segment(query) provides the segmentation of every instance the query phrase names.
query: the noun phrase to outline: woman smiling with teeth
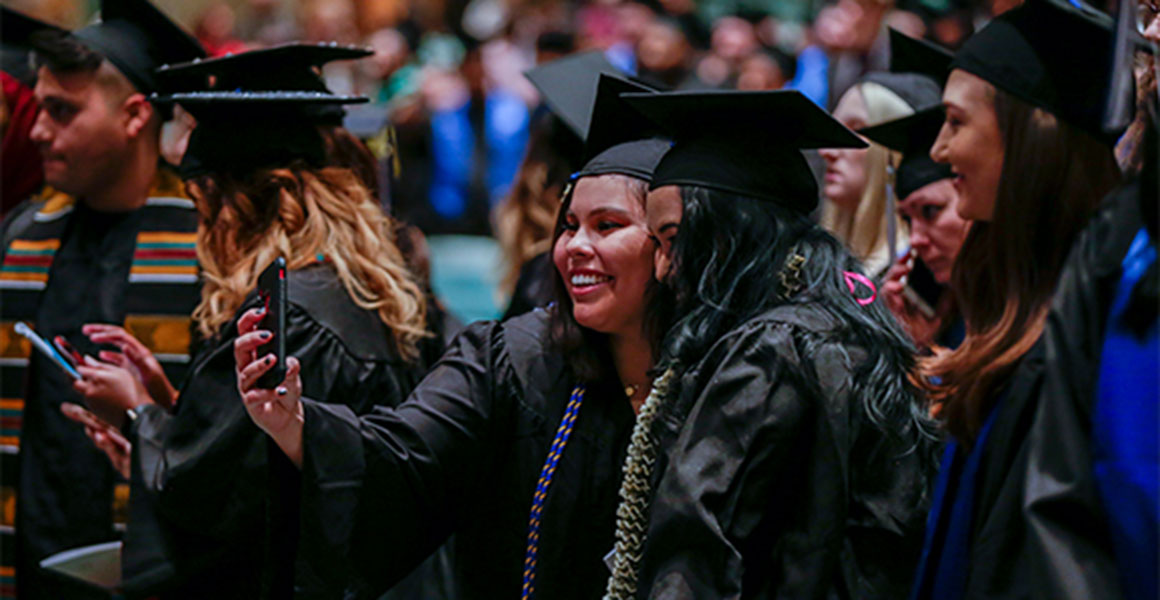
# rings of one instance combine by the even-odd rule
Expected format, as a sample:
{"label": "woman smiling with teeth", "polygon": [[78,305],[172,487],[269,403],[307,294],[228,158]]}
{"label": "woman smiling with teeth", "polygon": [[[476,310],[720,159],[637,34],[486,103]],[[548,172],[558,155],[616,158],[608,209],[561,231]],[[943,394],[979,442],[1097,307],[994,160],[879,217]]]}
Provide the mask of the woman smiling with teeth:
{"label": "woman smiling with teeth", "polygon": [[[235,354],[239,387],[249,414],[302,471],[302,547],[310,549],[309,565],[323,580],[340,584],[351,570],[366,577],[368,598],[392,586],[452,534],[455,580],[448,582],[458,598],[600,598],[608,572],[604,558],[612,547],[617,494],[637,408],[647,395],[652,354],[646,337],[645,294],[652,276],[654,247],[645,225],[644,200],[652,170],[670,144],[647,138],[639,117],[619,105],[618,93],[641,89],[626,81],[602,77],[586,142],[592,157],[565,192],[552,245],[557,272],[555,305],[507,320],[472,324],[453,342],[445,355],[402,406],[358,416],[346,409],[303,398],[295,359],[279,392],[254,388],[253,383],[271,364],[253,351],[261,341],[255,314],[243,318]],[[564,77],[574,89],[584,77]]]}

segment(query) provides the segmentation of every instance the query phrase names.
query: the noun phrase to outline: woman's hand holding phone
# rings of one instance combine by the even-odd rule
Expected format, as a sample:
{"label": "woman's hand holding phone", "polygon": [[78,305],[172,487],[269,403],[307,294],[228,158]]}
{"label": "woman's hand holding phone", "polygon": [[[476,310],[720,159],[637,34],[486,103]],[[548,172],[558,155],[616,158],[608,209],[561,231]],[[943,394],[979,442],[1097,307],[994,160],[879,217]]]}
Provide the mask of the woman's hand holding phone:
{"label": "woman's hand holding phone", "polygon": [[265,309],[250,309],[238,320],[238,336],[234,343],[238,391],[252,420],[274,440],[295,465],[300,467],[302,463],[302,440],[304,419],[301,398],[300,365],[295,357],[286,358],[286,378],[274,389],[265,389],[257,385],[259,378],[274,367],[276,360],[273,353],[258,355],[257,349],[272,340],[273,332],[257,328],[265,316]]}

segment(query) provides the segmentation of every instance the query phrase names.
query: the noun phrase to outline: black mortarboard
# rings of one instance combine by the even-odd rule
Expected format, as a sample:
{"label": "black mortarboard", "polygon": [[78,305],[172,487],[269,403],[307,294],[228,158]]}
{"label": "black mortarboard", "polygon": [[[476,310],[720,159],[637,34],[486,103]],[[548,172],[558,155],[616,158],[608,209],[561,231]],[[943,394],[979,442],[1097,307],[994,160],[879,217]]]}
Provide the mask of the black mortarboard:
{"label": "black mortarboard", "polygon": [[59,27],[36,19],[4,6],[0,7],[0,68],[30,87],[35,84],[35,73],[32,68],[28,56],[30,51],[54,36],[64,37],[68,35],[67,31]]}
{"label": "black mortarboard", "polygon": [[902,158],[896,171],[895,184],[896,195],[900,199],[904,199],[918,189],[936,181],[951,178],[953,174],[949,165],[934,162],[930,156],[930,150],[936,140],[945,117],[942,106],[934,106],[903,118],[859,130],[860,134],[888,148],[902,153]]}
{"label": "black mortarboard", "polygon": [[549,109],[567,124],[579,138],[586,139],[595,99],[599,73],[624,77],[623,73],[609,62],[601,51],[592,51],[568,56],[539,65],[525,72],[525,76],[538,90]]}
{"label": "black mortarboard", "polygon": [[658,162],[671,145],[667,140],[658,139],[661,129],[626,104],[620,95],[626,93],[654,93],[649,88],[617,77],[600,73],[585,146],[586,164],[573,178],[607,174],[622,174],[650,181]]}
{"label": "black mortarboard", "polygon": [[950,51],[928,41],[910,37],[890,27],[889,31],[890,51],[890,63],[889,70],[894,73],[917,73],[925,75],[935,80],[940,86],[944,85],[949,73],[953,53]]}
{"label": "black mortarboard", "polygon": [[736,91],[678,91],[658,94],[626,94],[625,100],[672,136],[674,145],[657,166],[651,185],[653,189],[666,185],[688,185],[705,187],[775,202],[803,212],[811,212],[818,202],[817,184],[800,149],[862,147],[868,144],[799,92],[795,91],[740,92]]}
{"label": "black mortarboard", "polygon": [[326,159],[323,141],[317,127],[330,122],[319,118],[320,109],[367,101],[364,97],[337,96],[319,92],[267,92],[185,92],[154,98],[154,102],[181,104],[197,121],[180,166],[181,177],[189,178],[208,173],[245,173],[258,168],[283,166],[298,158],[314,166],[322,166]]}
{"label": "black mortarboard", "polygon": [[1112,23],[1110,17],[1089,7],[1079,8],[1058,0],[1027,0],[1025,3],[998,16],[965,42],[952,61],[951,69],[961,69],[977,76],[1023,101],[1045,109],[1061,119],[1105,141],[1113,141],[1102,132],[1101,121],[1106,100],[1112,48]]}
{"label": "black mortarboard", "polygon": [[322,44],[294,44],[262,51],[254,51],[214,59],[167,66],[165,79],[176,83],[182,91],[155,100],[179,104],[193,115],[198,123],[192,133],[181,167],[182,176],[187,178],[210,172],[243,173],[257,168],[283,165],[300,158],[318,167],[325,163],[324,145],[317,128],[321,125],[341,125],[342,105],[365,102],[366,97],[334,96],[325,87],[317,68],[330,60],[348,59],[367,55],[360,49]]}
{"label": "black mortarboard", "polygon": [[59,27],[34,18],[4,6],[0,5],[0,43],[5,47],[13,47],[27,50],[35,48],[37,38],[42,35],[68,35],[67,31]]}
{"label": "black mortarboard", "polygon": [[207,91],[312,91],[329,93],[321,74],[321,66],[332,61],[358,59],[372,55],[373,51],[364,47],[342,45],[331,43],[292,43],[215,58],[161,66],[157,73],[166,90],[173,92],[192,89]]}
{"label": "black mortarboard", "polygon": [[199,43],[147,0],[101,0],[101,21],[77,31],[73,35],[88,47],[100,53],[121,71],[141,93],[158,92],[155,70],[161,65],[186,61],[206,56],[205,51]]}
{"label": "black mortarboard", "polygon": [[[257,92],[265,91],[330,93],[322,76],[321,67],[331,61],[357,59],[372,55],[373,51],[363,47],[342,45],[332,42],[307,43],[296,42],[265,49],[253,50],[210,59],[163,65],[158,70],[158,77],[163,88],[170,94],[184,91]],[[298,110],[310,111],[316,124],[343,125],[346,113],[340,103],[319,102],[300,106]]]}

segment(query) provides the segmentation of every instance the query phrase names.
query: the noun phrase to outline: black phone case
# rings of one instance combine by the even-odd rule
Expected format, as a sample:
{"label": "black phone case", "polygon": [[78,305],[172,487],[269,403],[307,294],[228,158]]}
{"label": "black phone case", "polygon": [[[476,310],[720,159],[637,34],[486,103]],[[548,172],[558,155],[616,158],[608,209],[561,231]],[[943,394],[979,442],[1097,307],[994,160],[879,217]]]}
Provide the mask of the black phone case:
{"label": "black phone case", "polygon": [[286,263],[284,258],[278,257],[263,271],[258,280],[258,293],[266,308],[266,315],[259,325],[259,328],[271,331],[274,337],[268,342],[258,347],[256,356],[260,358],[272,352],[276,360],[274,366],[257,380],[256,386],[265,389],[273,389],[282,383],[286,374],[286,358],[285,339],[287,294]]}
{"label": "black phone case", "polygon": [[936,307],[944,290],[944,286],[938,283],[930,269],[920,260],[916,258],[912,269],[908,277],[907,286],[911,288],[932,308]]}

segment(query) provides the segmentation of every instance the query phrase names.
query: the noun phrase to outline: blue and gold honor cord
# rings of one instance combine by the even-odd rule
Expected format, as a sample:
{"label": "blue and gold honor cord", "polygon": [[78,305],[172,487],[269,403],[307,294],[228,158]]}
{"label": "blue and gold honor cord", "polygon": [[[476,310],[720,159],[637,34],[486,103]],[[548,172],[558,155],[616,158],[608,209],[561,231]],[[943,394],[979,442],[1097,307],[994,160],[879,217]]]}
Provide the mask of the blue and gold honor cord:
{"label": "blue and gold honor cord", "polygon": [[539,536],[540,532],[541,516],[548,489],[551,483],[557,466],[572,432],[586,389],[583,384],[575,386],[540,474],[533,498],[529,522],[528,537],[524,567],[521,600],[530,600],[534,597]]}

